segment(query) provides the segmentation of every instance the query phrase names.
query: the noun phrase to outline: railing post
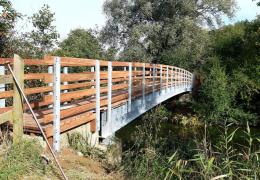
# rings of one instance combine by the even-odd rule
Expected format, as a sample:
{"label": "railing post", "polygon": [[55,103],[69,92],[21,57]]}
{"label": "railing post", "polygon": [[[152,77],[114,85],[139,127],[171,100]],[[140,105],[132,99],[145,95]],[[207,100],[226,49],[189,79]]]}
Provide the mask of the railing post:
{"label": "railing post", "polygon": [[[63,67],[63,72],[64,74],[68,74],[68,67]],[[63,85],[68,85],[68,82],[63,82]],[[64,90],[63,93],[67,93],[68,91],[69,90]],[[64,104],[67,104],[67,102],[64,102]]]}
{"label": "railing post", "polygon": [[152,87],[153,89],[153,93],[155,93],[155,64],[153,64],[153,83]]}
{"label": "railing post", "polygon": [[[16,144],[21,141],[21,139],[23,135],[23,98],[20,92],[19,93],[19,89],[15,83],[14,81],[14,86],[13,105],[14,103],[13,110],[13,142]],[[14,57],[14,74],[22,90],[24,89],[24,62],[22,58],[15,54]]]}
{"label": "railing post", "polygon": [[53,135],[53,146],[55,151],[58,152],[60,151],[60,94],[61,74],[60,76],[61,66],[60,57],[55,57],[54,62],[54,75],[53,84],[54,88],[53,99],[54,100],[53,107],[54,116],[53,125],[54,128],[52,129],[54,130]]}
{"label": "railing post", "polygon": [[[95,67],[91,67],[90,71],[94,73],[95,71]],[[95,88],[94,84],[92,87],[91,85],[91,88]],[[91,82],[95,82],[95,80],[91,80]]]}
{"label": "railing post", "polygon": [[128,82],[128,112],[131,112],[131,108],[132,104],[131,106],[132,94],[132,63],[129,63],[129,67]]}
{"label": "railing post", "polygon": [[109,133],[112,133],[112,70],[113,72],[112,66],[112,62],[108,62],[108,103],[107,118],[107,122],[109,125],[111,132]]}
{"label": "railing post", "polygon": [[146,71],[145,67],[145,63],[143,63],[143,68],[142,72],[143,70],[142,75],[143,73],[142,78],[142,96],[143,104],[145,107],[145,76],[146,74],[145,69]]}
{"label": "railing post", "polygon": [[171,90],[173,87],[173,79],[174,73],[174,69],[175,68],[171,67]]}
{"label": "railing post", "polygon": [[100,64],[99,60],[96,60],[95,69],[95,79],[96,95],[96,117],[97,131],[101,130],[100,129]]}
{"label": "railing post", "polygon": [[162,92],[162,88],[163,84],[161,83],[163,83],[162,78],[162,65],[160,65],[160,94]]}
{"label": "railing post", "polygon": [[[53,74],[53,66],[48,66],[48,72],[49,74]],[[47,83],[49,84],[47,85],[52,87],[53,85],[53,83]],[[49,95],[53,95],[53,92],[49,92]],[[50,108],[51,108],[54,106],[52,105],[47,106]]]}
{"label": "railing post", "polygon": [[176,68],[177,80],[176,85],[177,83],[177,88],[179,88],[179,80],[180,82],[179,78],[180,80],[179,73],[179,68]]}
{"label": "railing post", "polygon": [[168,93],[169,80],[169,68],[167,64],[166,69],[166,88],[167,86],[166,90]]}
{"label": "railing post", "polygon": [[[0,75],[5,75],[5,66],[0,66]],[[3,98],[4,99],[0,99],[0,108],[6,107],[5,106],[5,99]],[[5,84],[0,84],[0,92],[4,92],[5,90]]]}

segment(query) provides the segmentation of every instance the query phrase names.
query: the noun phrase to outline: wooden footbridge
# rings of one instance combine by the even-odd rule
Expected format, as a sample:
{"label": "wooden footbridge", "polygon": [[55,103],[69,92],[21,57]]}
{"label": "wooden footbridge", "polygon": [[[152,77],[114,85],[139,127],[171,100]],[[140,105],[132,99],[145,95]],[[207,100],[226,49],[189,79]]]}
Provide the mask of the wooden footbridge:
{"label": "wooden footbridge", "polygon": [[0,124],[5,124],[12,128],[14,133],[19,134],[24,132],[36,134],[40,134],[39,130],[32,118],[27,106],[24,102],[19,91],[13,81],[13,78],[6,67],[6,63],[10,63],[19,82],[28,98],[31,105],[35,112],[46,135],[49,139],[53,139],[55,149],[59,150],[60,134],[87,123],[90,123],[92,132],[99,132],[101,137],[106,138],[122,127],[153,107],[174,96],[182,93],[191,91],[193,80],[193,74],[181,68],[167,65],[142,63],[138,62],[123,62],[61,57],[46,56],[42,59],[22,59],[15,54],[14,58],[0,58]]}

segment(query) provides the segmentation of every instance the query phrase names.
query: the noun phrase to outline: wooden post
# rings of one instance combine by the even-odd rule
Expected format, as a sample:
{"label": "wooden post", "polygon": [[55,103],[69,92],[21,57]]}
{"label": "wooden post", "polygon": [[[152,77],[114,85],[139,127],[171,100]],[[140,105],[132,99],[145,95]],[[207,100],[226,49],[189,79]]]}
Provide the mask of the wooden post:
{"label": "wooden post", "polygon": [[[21,141],[21,139],[23,135],[23,98],[20,92],[19,93],[19,89],[15,83],[14,81],[14,86],[13,105],[13,140],[14,144],[16,144]],[[19,84],[22,89],[24,89],[24,62],[22,58],[15,54],[14,57],[14,65],[13,70],[14,68],[14,74],[17,79]]]}
{"label": "wooden post", "polygon": [[53,123],[53,143],[54,151],[59,152],[60,150],[60,85],[61,81],[60,74],[61,66],[60,57],[55,57],[54,62],[54,80],[53,78],[54,85],[53,83],[54,87],[53,100],[54,100],[53,109],[54,116]]}

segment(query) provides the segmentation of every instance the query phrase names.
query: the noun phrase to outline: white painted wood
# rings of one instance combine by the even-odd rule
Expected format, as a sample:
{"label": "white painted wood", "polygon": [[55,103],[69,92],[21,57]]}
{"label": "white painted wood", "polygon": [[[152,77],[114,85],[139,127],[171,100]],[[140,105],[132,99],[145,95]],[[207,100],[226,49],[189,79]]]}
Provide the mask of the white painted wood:
{"label": "white painted wood", "polygon": [[[63,72],[64,74],[68,74],[68,67],[63,67]],[[68,85],[68,82],[63,82],[64,85]],[[64,90],[63,93],[67,93],[68,91],[69,90]],[[64,102],[64,104],[67,104],[67,102]]]}
{"label": "white painted wood", "polygon": [[[0,75],[5,75],[5,66],[0,66]],[[0,99],[0,108],[6,107],[5,106],[5,99]],[[6,91],[5,90],[5,84],[0,84],[0,92]]]}
{"label": "white painted wood", "polygon": [[113,72],[112,66],[112,62],[108,62],[108,96],[107,94],[108,98],[108,102],[107,117],[107,123],[109,123],[110,134],[111,132],[112,134],[112,70]]}
{"label": "white painted wood", "polygon": [[153,90],[153,94],[155,91],[155,83],[156,69],[155,64],[153,64],[153,84],[152,86]]}
{"label": "white painted wood", "polygon": [[[95,72],[95,67],[91,67],[91,71],[90,69],[91,72]],[[91,80],[91,82],[94,82],[96,80]],[[95,86],[91,86],[91,88],[95,88]]]}
{"label": "white painted wood", "polygon": [[174,68],[172,66],[171,71],[171,76],[170,74],[171,80],[171,88],[173,88],[173,80],[174,72]]}
{"label": "white painted wood", "polygon": [[163,86],[162,77],[162,65],[160,65],[160,92],[162,92],[162,84]]}
{"label": "white painted wood", "polygon": [[54,94],[53,92],[54,98],[54,102],[53,107],[54,105],[53,112],[54,112],[53,127],[54,132],[53,135],[53,143],[54,151],[59,152],[60,150],[60,81],[61,83],[60,76],[61,65],[60,62],[60,57],[55,57],[54,62],[54,83]]}
{"label": "white painted wood", "polygon": [[[48,72],[49,74],[53,74],[53,66],[48,66]],[[47,83],[49,84],[47,85],[52,87],[53,85],[53,83]],[[53,107],[53,106],[52,104],[47,107],[51,108]],[[49,92],[50,95],[53,95],[53,92]]]}
{"label": "white painted wood", "polygon": [[101,130],[100,129],[100,64],[99,60],[96,60],[95,71],[95,79],[96,95],[96,117],[97,131]]}
{"label": "white painted wood", "polygon": [[128,80],[129,78],[128,83],[128,112],[132,111],[131,110],[132,103],[131,105],[132,97],[132,63],[129,63],[129,69]]}
{"label": "white painted wood", "polygon": [[145,104],[145,82],[146,84],[145,79],[145,73],[146,75],[145,69],[146,71],[145,67],[145,63],[143,63],[143,67],[142,72],[143,70],[142,75],[142,94],[143,104]]}
{"label": "white painted wood", "polygon": [[169,68],[167,64],[166,69],[166,89],[168,93],[169,83]]}

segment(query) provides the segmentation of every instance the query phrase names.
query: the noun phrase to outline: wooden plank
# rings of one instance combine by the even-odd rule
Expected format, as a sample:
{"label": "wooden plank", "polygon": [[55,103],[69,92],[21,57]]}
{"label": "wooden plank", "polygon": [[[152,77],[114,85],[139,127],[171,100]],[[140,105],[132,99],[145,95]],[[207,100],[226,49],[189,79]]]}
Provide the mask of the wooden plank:
{"label": "wooden plank", "polygon": [[[61,82],[70,82],[75,81],[92,80],[94,77],[95,79],[95,74],[91,72],[86,73],[86,72],[84,73],[75,73],[65,74],[61,74]],[[28,80],[35,80],[40,79],[44,80],[44,82],[48,83],[53,82],[53,76],[51,74],[47,73],[27,73],[29,74],[25,74],[25,79]]]}
{"label": "wooden plank", "polygon": [[[83,104],[85,105],[78,106],[63,110],[61,110],[61,119],[72,116],[85,112],[95,109],[95,104],[97,103],[93,102],[90,102],[92,103]],[[44,123],[47,123],[45,124],[52,122],[53,118],[53,113],[45,115],[43,119]]]}
{"label": "wooden plank", "polygon": [[42,59],[24,59],[24,64],[28,66],[48,66],[53,65],[53,62],[49,61],[46,61]]}
{"label": "wooden plank", "polygon": [[0,64],[3,65],[8,63],[13,64],[13,58],[0,58]]}
{"label": "wooden plank", "polygon": [[13,90],[9,91],[6,91],[0,92],[0,99],[3,99],[8,97],[12,97],[13,95]]}
{"label": "wooden plank", "polygon": [[112,66],[117,67],[128,67],[129,63],[130,62],[124,62],[116,61],[112,61]]}
{"label": "wooden plank", "polygon": [[0,125],[6,122],[14,120],[13,119],[13,111],[11,110],[8,111],[1,114],[0,115]]}
{"label": "wooden plank", "polygon": [[0,84],[12,84],[13,83],[13,79],[11,75],[0,75]]}
{"label": "wooden plank", "polygon": [[[87,89],[75,91],[73,91],[66,93],[61,94],[61,102],[69,101],[82,98],[85,97],[93,95],[95,95],[96,91],[96,89],[92,88],[94,89]],[[46,95],[48,96],[44,96],[44,102],[47,103],[52,103],[53,99],[53,96],[51,95]]]}
{"label": "wooden plank", "polygon": [[[53,87],[47,86],[43,86],[45,87],[41,87],[29,88],[25,89],[25,94],[28,95],[32,94],[43,93],[53,91]],[[78,83],[63,85],[61,85],[61,90],[65,90],[79,88],[83,88],[83,87],[87,88],[95,84],[93,83],[95,82],[85,82],[83,83]],[[8,91],[0,92],[0,99],[2,98],[6,98],[14,96],[13,95],[13,90]]]}
{"label": "wooden plank", "polygon": [[[61,121],[61,131],[62,133],[79,126],[85,124],[94,120],[95,120],[95,114],[90,112],[87,112],[74,117],[69,118]],[[53,127],[54,126],[50,125],[45,128],[46,136],[49,137],[53,136]]]}

